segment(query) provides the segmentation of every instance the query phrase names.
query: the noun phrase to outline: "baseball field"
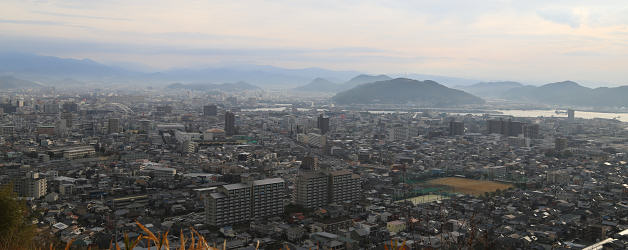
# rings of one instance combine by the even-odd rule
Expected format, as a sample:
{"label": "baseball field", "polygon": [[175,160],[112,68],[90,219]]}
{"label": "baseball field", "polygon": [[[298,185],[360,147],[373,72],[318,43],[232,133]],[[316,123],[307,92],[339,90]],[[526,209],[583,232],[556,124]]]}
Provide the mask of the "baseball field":
{"label": "baseball field", "polygon": [[451,188],[452,192],[468,194],[473,195],[481,195],[487,192],[494,192],[497,190],[504,190],[512,187],[512,185],[493,181],[489,181],[469,179],[456,177],[447,177],[445,178],[440,178],[427,181],[427,183],[431,185],[444,186]]}

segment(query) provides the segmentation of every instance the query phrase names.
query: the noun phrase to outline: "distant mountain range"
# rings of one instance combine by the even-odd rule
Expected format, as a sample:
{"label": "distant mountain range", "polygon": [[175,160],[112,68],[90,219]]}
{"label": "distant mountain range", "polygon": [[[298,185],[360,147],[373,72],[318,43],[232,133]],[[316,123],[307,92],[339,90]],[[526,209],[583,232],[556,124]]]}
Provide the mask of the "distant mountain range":
{"label": "distant mountain range", "polygon": [[524,86],[510,89],[501,96],[506,99],[521,101],[558,105],[581,106],[604,107],[628,107],[628,86],[612,87],[602,87],[594,89],[582,86],[575,82],[571,81],[564,81],[538,86]]}
{"label": "distant mountain range", "polygon": [[392,78],[386,75],[371,75],[361,74],[351,79],[343,85],[345,85],[345,90],[350,89],[362,84],[375,82],[379,81],[383,81],[392,80]]}
{"label": "distant mountain range", "polygon": [[455,77],[443,76],[437,75],[417,74],[411,73],[413,74],[399,74],[391,75],[395,78],[404,78],[420,80],[429,80],[437,82],[448,87],[461,86],[466,86],[474,84],[480,82],[479,80],[470,79]]}
{"label": "distant mountain range", "polygon": [[[441,104],[455,103],[455,100],[448,101],[440,98],[446,96],[456,96],[442,93],[454,93],[432,86],[437,82],[443,83],[442,87],[453,86],[466,92],[485,98],[499,98],[517,101],[557,105],[607,107],[628,106],[628,86],[608,88],[604,87],[591,89],[570,81],[548,84],[541,86],[526,86],[516,82],[485,82],[453,77],[413,74],[395,75],[405,77],[405,81],[412,81],[407,78],[422,80],[416,82],[426,85],[421,87],[399,85],[399,89],[413,91],[439,89],[437,97],[429,98],[423,93],[411,92],[412,96],[405,96],[406,93],[398,93],[402,100],[387,99],[387,89],[377,89],[380,84],[364,88],[359,88],[368,83],[391,81],[391,77],[384,75],[363,75],[356,71],[336,71],[317,68],[291,69],[259,65],[240,65],[194,69],[175,69],[151,73],[139,72],[119,67],[106,65],[87,59],[80,60],[20,53],[0,53],[0,85],[0,89],[33,88],[43,86],[56,86],[73,87],[90,85],[99,87],[108,86],[125,88],[131,83],[136,86],[169,87],[169,89],[215,89],[225,91],[248,90],[262,88],[292,88],[296,91],[309,91],[337,93],[335,100],[339,102],[360,102],[364,99],[350,94],[365,91],[366,96],[376,97],[379,102],[405,102],[433,100]],[[478,100],[459,93],[463,103],[473,102]],[[230,82],[235,84],[196,84],[200,82]],[[183,82],[187,84],[169,85],[173,82]],[[383,93],[368,93],[374,89]],[[394,79],[397,83],[402,80]]]}
{"label": "distant mountain range", "polygon": [[628,107],[628,86],[612,87],[589,88],[572,81],[564,81],[562,82],[551,83],[540,86],[524,85],[517,82],[491,82],[479,83],[468,86],[458,86],[457,88],[478,96],[485,98],[496,98],[528,103],[535,103],[553,105],[558,105],[582,107]]}
{"label": "distant mountain range", "polygon": [[39,88],[43,87],[43,86],[37,83],[30,81],[16,78],[12,76],[0,76],[0,89],[6,90],[7,89],[26,89]]}
{"label": "distant mountain range", "polygon": [[388,76],[384,75],[371,75],[361,74],[352,78],[348,81],[344,83],[335,83],[323,78],[316,78],[306,85],[295,88],[294,90],[298,91],[307,92],[318,92],[335,93],[353,88],[361,84],[393,79]]}
{"label": "distant mountain range", "polygon": [[504,93],[514,88],[517,88],[525,86],[522,84],[517,82],[507,81],[501,82],[482,82],[467,86],[456,86],[456,88],[475,95],[481,97],[495,98],[502,97]]}
{"label": "distant mountain range", "polygon": [[[35,80],[46,83],[50,82],[63,84],[65,79],[71,79],[76,82],[100,85],[110,83],[125,85],[125,83],[144,84],[151,86],[158,84],[164,86],[173,82],[235,82],[244,81],[265,88],[293,88],[304,85],[316,78],[323,78],[333,82],[342,82],[361,73],[356,71],[339,71],[317,68],[289,69],[264,65],[238,65],[198,68],[190,68],[174,69],[149,73],[135,71],[124,67],[125,64],[118,63],[117,66],[110,66],[87,59],[70,59],[51,56],[43,56],[31,54],[10,52],[6,53],[0,52],[0,75],[11,75],[16,77]],[[396,75],[417,79],[430,79],[442,82],[447,86],[462,85],[467,85],[478,81],[451,77],[413,74]],[[359,83],[371,82],[386,79],[370,79]],[[348,89],[358,84],[343,88]]]}
{"label": "distant mountain range", "polygon": [[390,80],[380,81],[360,85],[351,89],[336,94],[331,100],[339,104],[415,104],[425,106],[450,106],[470,104],[480,104],[485,102],[482,99],[460,90],[452,89],[433,81],[428,80],[424,81],[420,81],[404,78],[398,78]]}
{"label": "distant mountain range", "polygon": [[166,89],[180,89],[202,91],[221,91],[230,92],[250,90],[260,90],[260,88],[245,82],[238,82],[236,83],[225,83],[221,84],[201,83],[185,84],[179,83],[175,83],[167,86]]}
{"label": "distant mountain range", "polygon": [[88,59],[81,60],[60,58],[51,56],[42,56],[30,54],[18,53],[0,53],[0,73],[5,74],[49,77],[71,77],[97,79],[110,79],[118,77],[126,77],[139,76],[141,74],[114,67],[107,66]]}
{"label": "distant mountain range", "polygon": [[316,78],[309,83],[305,85],[296,88],[293,90],[304,92],[325,92],[334,93],[339,91],[342,89],[342,85],[330,81],[326,79],[322,78],[318,77],[320,78]]}
{"label": "distant mountain range", "polygon": [[336,71],[317,68],[289,69],[271,66],[257,65],[239,65],[193,69],[189,68],[181,69],[175,69],[151,73],[138,72],[118,67],[109,66],[87,59],[80,60],[20,53],[0,53],[0,74],[44,81],[57,81],[68,78],[87,83],[92,82],[100,84],[105,83],[115,83],[132,82],[136,84],[161,84],[166,85],[173,82],[235,82],[244,81],[259,86],[285,88],[294,87],[304,84],[317,77],[322,77],[330,79],[347,79],[360,73],[356,71]]}

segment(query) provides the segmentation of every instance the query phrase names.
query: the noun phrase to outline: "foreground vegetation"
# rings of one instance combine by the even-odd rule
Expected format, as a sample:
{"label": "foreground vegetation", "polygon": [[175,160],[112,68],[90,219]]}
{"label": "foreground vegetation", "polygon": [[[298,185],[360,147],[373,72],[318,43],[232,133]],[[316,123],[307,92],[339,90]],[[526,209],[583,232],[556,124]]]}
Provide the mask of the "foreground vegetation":
{"label": "foreground vegetation", "polygon": [[[73,244],[75,240],[71,240],[66,243],[60,242],[56,239],[46,230],[37,230],[35,226],[32,222],[32,211],[27,207],[25,202],[18,199],[17,195],[13,192],[12,185],[0,186],[0,249],[37,249],[41,250],[46,249],[74,249]],[[143,231],[137,237],[131,238],[125,233],[121,246],[118,242],[111,241],[109,245],[109,250],[134,249],[144,240],[146,244],[142,246],[151,249],[171,249],[168,239],[169,231],[162,234],[155,234],[143,225],[136,221],[136,225]],[[226,249],[227,241],[223,242],[222,246],[210,245],[204,237],[193,228],[190,228],[190,232],[187,236],[181,229],[179,240],[173,249],[182,250],[215,250]],[[403,250],[408,249],[404,242],[400,244],[396,241],[384,244],[384,248],[388,250]],[[259,240],[255,249],[259,249],[260,245]],[[282,249],[290,250],[286,244]]]}

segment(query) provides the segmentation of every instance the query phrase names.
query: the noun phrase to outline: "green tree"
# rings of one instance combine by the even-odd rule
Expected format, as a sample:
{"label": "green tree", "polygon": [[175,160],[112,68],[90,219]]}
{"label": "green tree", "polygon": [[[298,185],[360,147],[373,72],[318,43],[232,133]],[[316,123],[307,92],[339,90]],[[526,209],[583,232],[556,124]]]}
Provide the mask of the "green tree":
{"label": "green tree", "polygon": [[33,246],[33,239],[35,235],[35,228],[28,219],[30,214],[25,202],[17,199],[17,194],[13,190],[12,185],[5,185],[0,188],[0,249],[27,249]]}

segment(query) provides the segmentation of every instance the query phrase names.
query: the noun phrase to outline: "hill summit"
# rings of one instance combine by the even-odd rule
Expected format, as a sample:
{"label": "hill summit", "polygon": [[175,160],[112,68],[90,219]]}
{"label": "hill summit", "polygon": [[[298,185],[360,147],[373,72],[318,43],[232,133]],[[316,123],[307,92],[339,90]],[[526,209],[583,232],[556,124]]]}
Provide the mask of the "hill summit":
{"label": "hill summit", "polygon": [[425,106],[450,106],[470,104],[480,104],[484,102],[482,99],[460,90],[452,89],[431,80],[420,81],[404,78],[397,78],[395,79],[375,82],[361,85],[346,91],[336,94],[332,99],[335,103],[342,104],[415,104]]}

